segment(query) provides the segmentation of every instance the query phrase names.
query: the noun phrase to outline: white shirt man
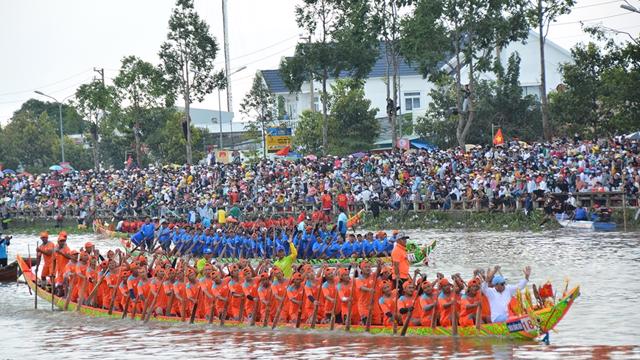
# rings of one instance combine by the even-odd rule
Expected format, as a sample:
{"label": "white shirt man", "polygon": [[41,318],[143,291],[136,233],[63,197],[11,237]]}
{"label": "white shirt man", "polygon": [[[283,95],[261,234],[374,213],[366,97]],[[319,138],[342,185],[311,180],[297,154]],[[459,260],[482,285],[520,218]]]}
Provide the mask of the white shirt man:
{"label": "white shirt man", "polygon": [[495,275],[491,280],[491,282],[494,287],[490,288],[486,282],[483,282],[481,288],[482,293],[487,297],[491,312],[491,322],[503,322],[507,320],[509,316],[508,311],[508,306],[512,297],[516,295],[517,290],[523,290],[528,282],[528,280],[530,273],[530,267],[526,267],[524,271],[526,277],[520,281],[517,286],[511,285],[506,285],[506,280],[500,275]]}

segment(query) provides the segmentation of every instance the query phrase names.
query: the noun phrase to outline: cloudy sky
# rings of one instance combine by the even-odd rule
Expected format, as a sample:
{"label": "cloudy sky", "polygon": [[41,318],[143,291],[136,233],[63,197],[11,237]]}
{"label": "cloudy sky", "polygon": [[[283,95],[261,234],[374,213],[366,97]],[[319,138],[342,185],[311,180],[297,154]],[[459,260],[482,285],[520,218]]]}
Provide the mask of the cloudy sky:
{"label": "cloudy sky", "polygon": [[[32,97],[38,97],[33,91],[38,90],[60,99],[70,96],[80,84],[88,82],[98,75],[93,68],[104,68],[107,82],[117,75],[121,57],[135,55],[158,65],[158,48],[166,37],[168,20],[175,0],[0,0],[0,103],[0,123],[5,124],[22,103]],[[233,106],[236,113],[243,96],[250,87],[255,72],[260,69],[277,68],[281,57],[292,53],[301,31],[297,28],[293,14],[297,0],[229,0],[228,8],[229,12],[231,70],[244,66],[248,68],[232,76]],[[637,37],[640,30],[640,14],[632,13],[620,8],[621,0],[578,0],[573,12],[560,18],[549,33],[549,39],[568,49],[578,43],[589,39],[581,30],[580,22],[598,24],[630,33]],[[221,50],[216,62],[223,68],[221,0],[195,0],[196,11],[210,24],[212,33],[218,38]],[[215,92],[195,107],[218,109],[217,97]],[[632,5],[640,9],[640,0],[630,0]]]}

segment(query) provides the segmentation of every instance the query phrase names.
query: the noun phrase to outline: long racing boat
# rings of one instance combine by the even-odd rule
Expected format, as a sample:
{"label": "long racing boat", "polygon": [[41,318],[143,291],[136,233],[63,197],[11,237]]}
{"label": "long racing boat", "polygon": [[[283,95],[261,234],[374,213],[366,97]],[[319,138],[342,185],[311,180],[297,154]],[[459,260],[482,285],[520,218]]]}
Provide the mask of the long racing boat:
{"label": "long racing boat", "polygon": [[[564,297],[555,302],[552,306],[548,306],[531,312],[525,315],[513,316],[504,322],[484,324],[477,326],[470,326],[453,328],[438,326],[434,327],[410,326],[405,334],[412,336],[441,337],[453,336],[464,337],[502,338],[507,340],[526,341],[538,340],[544,336],[558,324],[567,313],[580,293],[579,286],[567,291]],[[41,287],[36,290],[36,276],[27,263],[18,255],[17,260],[27,285],[39,296],[46,301],[53,304],[61,310],[65,310],[65,299],[57,296],[52,299],[52,294]],[[82,314],[93,317],[116,318],[123,318],[122,312],[113,310],[111,314],[106,309],[82,305],[78,311]],[[186,321],[178,316],[166,316],[156,315],[149,317],[151,321],[176,323]],[[392,327],[372,325],[369,333],[389,335],[394,333]],[[227,320],[223,325],[228,327],[245,328],[253,326],[246,322]],[[351,325],[349,331],[356,333],[365,331],[365,325]],[[295,328],[295,323],[281,323],[274,328],[278,329]],[[315,329],[325,331],[331,331],[329,324],[316,324]],[[70,302],[67,307],[67,311],[77,311],[78,303]],[[142,315],[138,314],[133,316],[129,313],[128,317],[135,321],[142,321]],[[343,331],[347,330],[344,325],[335,325],[334,331]],[[193,322],[205,324],[208,320],[201,318],[195,318]],[[310,324],[300,324],[300,330],[310,329]],[[185,327],[189,323],[185,322]]]}

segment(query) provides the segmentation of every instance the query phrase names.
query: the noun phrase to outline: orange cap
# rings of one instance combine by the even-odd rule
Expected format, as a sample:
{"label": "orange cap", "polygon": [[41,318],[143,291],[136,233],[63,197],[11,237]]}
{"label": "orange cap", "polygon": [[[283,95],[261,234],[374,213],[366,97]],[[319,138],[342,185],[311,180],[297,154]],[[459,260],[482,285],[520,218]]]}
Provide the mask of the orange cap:
{"label": "orange cap", "polygon": [[439,281],[440,288],[441,287],[443,287],[451,284],[450,283],[446,278],[444,278]]}
{"label": "orange cap", "polygon": [[430,288],[432,287],[432,285],[429,281],[425,280],[426,281],[423,281],[420,285],[423,290],[427,290],[425,289]]}
{"label": "orange cap", "polygon": [[90,247],[92,247],[95,245],[91,242],[89,241],[84,244],[84,248],[86,249]]}
{"label": "orange cap", "polygon": [[474,278],[469,281],[468,280],[467,286],[470,287],[474,286],[478,286],[479,284],[478,280]]}
{"label": "orange cap", "polygon": [[407,281],[403,283],[403,289],[408,289],[409,286],[413,286],[414,285],[411,281]]}
{"label": "orange cap", "polygon": [[298,272],[296,273],[294,273],[292,277],[292,280],[302,280],[302,274]]}
{"label": "orange cap", "polygon": [[40,238],[48,238],[49,235],[47,231],[44,231],[40,232]]}

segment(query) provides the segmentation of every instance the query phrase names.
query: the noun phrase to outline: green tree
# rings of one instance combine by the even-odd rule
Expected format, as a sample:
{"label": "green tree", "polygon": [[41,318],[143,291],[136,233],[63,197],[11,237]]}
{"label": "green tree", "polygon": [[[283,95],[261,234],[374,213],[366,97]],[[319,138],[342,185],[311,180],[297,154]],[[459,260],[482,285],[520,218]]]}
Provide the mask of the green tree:
{"label": "green tree", "polygon": [[561,66],[564,84],[558,91],[550,93],[550,110],[557,135],[570,135],[577,133],[587,136],[600,136],[622,134],[637,130],[640,116],[640,90],[638,86],[640,82],[640,47],[634,43],[617,44],[611,41],[601,47],[594,43],[580,44],[572,49],[572,62]]}
{"label": "green tree", "polygon": [[[525,0],[498,0],[494,1],[474,0],[416,0],[411,2],[415,5],[415,12],[403,20],[401,46],[403,55],[416,64],[422,75],[434,80],[453,69],[456,89],[456,111],[457,115],[456,138],[460,146],[464,146],[477,114],[476,84],[479,73],[493,70],[494,50],[502,48],[511,42],[527,38],[529,26],[524,15],[525,7]],[[466,73],[468,80],[463,96],[462,77],[463,69]],[[444,62],[453,63],[452,68],[447,68]],[[453,55],[453,61],[449,61]]]}
{"label": "green tree", "polygon": [[364,0],[350,0],[346,1],[330,0],[304,0],[302,5],[296,6],[296,20],[299,27],[308,33],[317,35],[315,41],[297,45],[294,57],[284,58],[280,65],[280,71],[285,83],[292,92],[299,92],[302,84],[306,80],[320,80],[322,85],[321,95],[323,121],[322,130],[323,154],[327,149],[329,121],[328,108],[328,81],[330,77],[337,78],[343,70],[347,72],[354,78],[359,79],[367,76],[376,59],[377,52],[376,48],[377,42],[371,31],[365,30],[369,27],[368,14],[368,2]]}
{"label": "green tree", "polygon": [[[351,79],[340,79],[332,86],[330,114],[328,118],[328,130],[329,138],[327,148],[330,154],[343,155],[370,149],[380,132],[379,125],[375,117],[377,109],[371,109],[371,102],[364,97],[363,82]],[[294,139],[294,144],[302,148],[305,153],[317,153],[323,149],[322,138],[322,126],[323,118],[320,113],[304,110],[296,127]]]}
{"label": "green tree", "polygon": [[575,4],[575,0],[536,0],[535,5],[531,5],[528,14],[532,25],[538,29],[539,33],[540,74],[541,79],[540,92],[540,96],[542,112],[542,123],[544,138],[548,141],[552,136],[552,129],[550,126],[548,108],[548,102],[546,84],[545,46],[550,24],[555,21],[560,16],[570,13],[571,9]]}
{"label": "green tree", "polygon": [[[502,128],[505,137],[514,138],[530,141],[539,139],[542,134],[539,103],[536,97],[532,95],[523,96],[523,92],[519,82],[520,72],[520,57],[516,54],[511,54],[506,71],[497,66],[497,81],[482,80],[477,83],[476,90],[477,101],[476,106],[477,116],[475,125],[468,134],[467,142],[477,144],[491,144],[493,135],[491,131],[493,126]],[[442,148],[449,148],[457,145],[456,132],[457,110],[456,106],[455,80],[450,77],[445,77],[439,80],[438,85],[430,94],[432,101],[429,105],[425,116],[419,118],[415,131],[422,137]]]}
{"label": "green tree", "polygon": [[142,60],[134,56],[129,56],[122,59],[121,66],[118,76],[114,79],[114,83],[119,93],[120,97],[128,101],[130,105],[125,110],[126,118],[132,120],[126,124],[133,123],[132,132],[134,137],[136,160],[138,166],[142,167],[141,142],[140,136],[143,135],[141,124],[141,120],[145,118],[144,113],[152,108],[163,106],[171,106],[173,103],[173,94],[170,93],[170,89],[166,84],[163,78],[162,72],[150,63]]}
{"label": "green tree", "polygon": [[330,147],[331,153],[340,154],[347,154],[364,150],[369,150],[380,133],[380,128],[376,116],[378,109],[371,108],[371,101],[365,98],[363,82],[349,79],[340,79],[332,86],[331,105],[331,115],[334,119],[335,127],[335,133],[331,133],[331,138]]}
{"label": "green tree", "polygon": [[94,80],[93,82],[81,85],[76,91],[75,98],[76,96],[75,107],[86,120],[90,122],[89,133],[92,140],[92,146],[94,165],[95,170],[100,170],[99,144],[100,130],[100,122],[105,116],[119,107],[117,92],[113,86],[105,86],[101,80]]}
{"label": "green tree", "polygon": [[201,101],[217,87],[224,87],[224,72],[214,72],[214,61],[218,51],[218,45],[215,39],[210,33],[209,25],[201,18],[194,9],[193,0],[178,0],[169,20],[169,32],[166,40],[161,46],[159,56],[162,61],[162,69],[171,85],[178,91],[184,102],[185,113],[183,122],[186,135],[186,163],[191,164],[193,160],[192,151],[192,145],[193,141],[191,131],[190,106],[193,101]]}
{"label": "green tree", "polygon": [[[57,130],[59,127],[59,107],[57,103],[53,102],[46,102],[35,99],[29,99],[21,105],[20,109],[13,113],[15,117],[18,113],[29,112],[38,116],[45,112],[47,113],[49,119]],[[62,104],[63,129],[65,134],[81,134],[84,130],[88,128],[88,123],[84,121],[82,117],[73,106],[66,104]]]}
{"label": "green tree", "polygon": [[[155,121],[158,125],[157,130],[149,133],[146,140],[151,152],[152,160],[162,164],[170,164],[168,163],[182,164],[186,163],[186,154],[184,151],[186,144],[186,137],[177,135],[183,132],[182,114],[174,109],[167,109],[161,111],[156,114],[157,117]],[[203,135],[201,130],[192,126],[190,130],[192,134],[193,145],[202,144]],[[204,150],[202,145],[198,146],[194,146],[193,159],[196,162],[204,157]]]}
{"label": "green tree", "polygon": [[[251,90],[246,94],[241,104],[241,108],[240,112],[247,116],[251,121],[247,126],[249,131],[247,135],[254,135],[261,134],[262,142],[262,147],[263,157],[266,158],[267,152],[265,138],[266,128],[274,124],[274,113],[275,97],[273,93],[269,90],[260,73],[255,75]],[[256,137],[251,140],[256,140],[260,137]]]}
{"label": "green tree", "polygon": [[4,152],[5,167],[15,169],[20,165],[31,172],[47,172],[49,166],[54,163],[55,156],[53,151],[54,147],[54,139],[57,139],[56,130],[45,112],[38,115],[28,112],[21,112],[14,116],[2,131],[2,145]]}

